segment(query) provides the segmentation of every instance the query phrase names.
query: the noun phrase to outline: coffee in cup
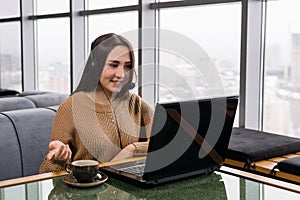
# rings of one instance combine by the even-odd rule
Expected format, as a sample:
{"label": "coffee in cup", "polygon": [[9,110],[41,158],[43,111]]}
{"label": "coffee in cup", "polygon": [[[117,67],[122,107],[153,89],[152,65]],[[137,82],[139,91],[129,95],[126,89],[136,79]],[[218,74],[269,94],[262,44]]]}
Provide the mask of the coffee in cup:
{"label": "coffee in cup", "polygon": [[99,168],[99,164],[98,161],[92,160],[77,160],[67,164],[65,168],[66,170],[69,174],[74,176],[78,182],[86,183],[91,182],[93,182],[97,176]]}

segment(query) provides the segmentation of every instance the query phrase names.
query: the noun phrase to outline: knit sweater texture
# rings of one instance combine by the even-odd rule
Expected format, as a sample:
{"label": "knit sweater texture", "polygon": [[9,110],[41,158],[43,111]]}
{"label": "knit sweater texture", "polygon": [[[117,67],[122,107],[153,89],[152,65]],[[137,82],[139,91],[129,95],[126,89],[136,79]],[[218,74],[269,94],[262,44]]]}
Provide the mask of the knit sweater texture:
{"label": "knit sweater texture", "polygon": [[[109,161],[115,156],[126,146],[133,143],[137,146],[137,154],[142,153],[146,153],[147,147],[144,142],[138,142],[144,139],[146,141],[149,139],[153,115],[153,108],[137,95],[129,93],[111,102],[111,104],[102,104],[98,102],[88,94],[83,92],[79,92],[72,95],[61,104],[58,109],[53,123],[50,141],[58,140],[69,145],[72,152],[72,160],[87,159],[93,159],[103,163]],[[46,156],[40,168],[40,173],[58,171],[63,170],[65,166],[65,161],[60,161],[53,159],[47,161]]]}

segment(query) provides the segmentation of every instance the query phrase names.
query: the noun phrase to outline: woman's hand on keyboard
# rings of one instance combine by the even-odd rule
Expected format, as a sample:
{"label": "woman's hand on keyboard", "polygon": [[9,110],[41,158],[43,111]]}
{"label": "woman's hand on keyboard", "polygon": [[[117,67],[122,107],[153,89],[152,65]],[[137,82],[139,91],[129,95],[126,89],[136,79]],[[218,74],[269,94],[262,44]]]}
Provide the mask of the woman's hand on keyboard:
{"label": "woman's hand on keyboard", "polygon": [[121,160],[124,159],[133,157],[134,154],[137,150],[135,145],[131,144],[128,145],[119,152],[111,161]]}

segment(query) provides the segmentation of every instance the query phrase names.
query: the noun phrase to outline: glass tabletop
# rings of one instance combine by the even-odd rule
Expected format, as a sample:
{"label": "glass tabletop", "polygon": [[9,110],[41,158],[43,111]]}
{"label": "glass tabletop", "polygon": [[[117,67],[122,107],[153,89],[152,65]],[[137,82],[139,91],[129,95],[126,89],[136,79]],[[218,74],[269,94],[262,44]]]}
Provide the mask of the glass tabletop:
{"label": "glass tabletop", "polygon": [[51,179],[2,188],[0,188],[0,200],[20,200],[24,199],[29,200],[52,200],[56,199],[60,200],[69,199],[80,200],[87,199],[91,200],[98,199],[115,199],[119,200],[126,199],[126,200],[139,199],[193,199],[217,200],[218,199],[241,200],[248,200],[252,199],[259,200],[272,200],[276,199],[295,200],[300,200],[300,194],[298,193],[275,187],[221,172],[216,172],[212,174],[205,175],[165,184],[153,188],[143,189],[131,185],[112,178],[110,178],[104,183],[89,187],[76,187],[68,185],[63,181],[63,177],[58,177]]}

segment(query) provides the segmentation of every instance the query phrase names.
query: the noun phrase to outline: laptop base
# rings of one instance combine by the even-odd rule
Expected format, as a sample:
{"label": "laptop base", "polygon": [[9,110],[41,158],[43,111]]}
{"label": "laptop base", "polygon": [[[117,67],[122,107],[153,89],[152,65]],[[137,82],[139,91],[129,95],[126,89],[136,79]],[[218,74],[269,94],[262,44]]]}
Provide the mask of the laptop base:
{"label": "laptop base", "polygon": [[111,167],[104,167],[99,170],[104,173],[111,177],[121,181],[135,186],[141,188],[152,188],[158,186],[176,181],[180,181],[189,178],[199,177],[204,175],[208,175],[219,169],[220,168],[209,169],[211,170],[205,169],[199,170],[177,175],[159,179],[157,180],[152,180],[148,181],[143,179],[143,177],[138,177],[132,174],[131,174],[117,170]]}

